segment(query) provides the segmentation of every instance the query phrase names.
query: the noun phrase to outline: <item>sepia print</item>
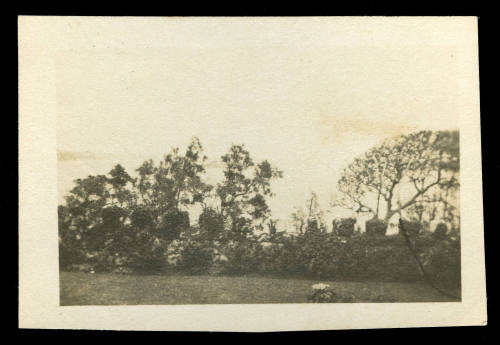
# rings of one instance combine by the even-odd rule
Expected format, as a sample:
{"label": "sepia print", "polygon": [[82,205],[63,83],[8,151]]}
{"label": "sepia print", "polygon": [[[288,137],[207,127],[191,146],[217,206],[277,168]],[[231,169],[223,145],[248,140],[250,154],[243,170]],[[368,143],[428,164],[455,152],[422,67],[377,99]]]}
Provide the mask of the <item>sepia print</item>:
{"label": "sepia print", "polygon": [[[44,102],[50,121],[30,116],[37,109],[21,106],[21,120],[44,121],[52,132],[45,153],[54,164],[50,198],[57,201],[57,213],[50,220],[54,230],[43,229],[49,260],[51,289],[45,302],[26,297],[33,304],[59,313],[54,322],[32,321],[35,327],[124,329],[227,330],[259,330],[400,327],[396,320],[380,323],[375,316],[358,324],[320,320],[318,308],[358,308],[369,302],[373,312],[416,309],[405,325],[424,325],[447,314],[455,316],[430,325],[485,323],[482,251],[482,223],[478,108],[476,18],[111,18],[21,17],[20,22],[20,102]],[[105,306],[156,306],[170,318],[188,306],[213,316],[213,320],[190,324],[186,317],[149,325],[139,316],[141,326],[117,317],[112,325],[104,320],[119,311]],[[26,283],[35,280],[36,259],[23,249],[21,221],[20,279]],[[302,306],[287,313],[298,318],[287,323],[258,323],[259,314],[276,320],[269,310],[282,311]],[[227,309],[233,320],[202,306],[233,305],[243,309]],[[49,43],[44,64],[32,60],[42,48],[39,35]],[[45,82],[51,86],[39,100],[30,93]],[[43,82],[21,83],[35,73],[46,76]],[[301,311],[310,310],[311,323],[300,319]],[[31,145],[25,156],[42,148]],[[437,310],[424,317],[428,305]],[[99,321],[88,320],[95,309]],[[150,309],[132,309],[142,314]]]}

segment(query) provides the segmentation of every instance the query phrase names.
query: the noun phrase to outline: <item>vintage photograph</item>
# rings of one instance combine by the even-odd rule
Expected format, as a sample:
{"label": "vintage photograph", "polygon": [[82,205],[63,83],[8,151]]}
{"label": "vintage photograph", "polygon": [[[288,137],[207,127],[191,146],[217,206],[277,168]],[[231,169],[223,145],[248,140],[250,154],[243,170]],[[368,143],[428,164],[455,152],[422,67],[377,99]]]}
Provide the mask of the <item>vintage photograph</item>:
{"label": "vintage photograph", "polygon": [[69,52],[56,66],[58,177],[59,196],[58,217],[61,305],[130,304],[404,302],[460,301],[460,170],[454,50],[447,47],[320,47],[231,47],[183,48],[163,51],[107,50]]}
{"label": "vintage photograph", "polygon": [[[57,307],[88,306],[276,305],[376,305],[462,304],[464,294],[464,261],[464,238],[482,239],[482,226],[463,229],[462,183],[481,182],[462,178],[464,144],[472,147],[470,134],[464,134],[464,119],[480,120],[465,96],[467,58],[457,40],[474,34],[474,19],[430,19],[306,18],[58,18],[41,20],[54,40],[49,67],[51,105],[56,181],[57,221],[51,256],[56,264]],[[36,19],[27,17],[25,22],[26,56],[35,56],[36,48]]]}

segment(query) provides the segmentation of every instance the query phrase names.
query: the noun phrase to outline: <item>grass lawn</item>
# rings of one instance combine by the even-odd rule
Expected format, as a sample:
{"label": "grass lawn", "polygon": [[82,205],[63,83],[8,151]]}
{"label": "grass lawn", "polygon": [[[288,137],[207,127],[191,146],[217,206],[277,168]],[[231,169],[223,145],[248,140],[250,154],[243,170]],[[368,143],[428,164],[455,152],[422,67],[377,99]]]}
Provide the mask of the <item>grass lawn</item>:
{"label": "grass lawn", "polygon": [[111,274],[95,274],[68,272],[60,272],[60,305],[147,305],[170,304],[232,304],[275,303],[307,303],[307,297],[311,292],[311,285],[321,282],[326,282],[340,295],[354,295],[357,302],[368,302],[376,300],[380,302],[422,302],[455,301],[440,294],[427,285],[412,283],[382,282],[333,282],[318,280],[292,279],[261,277],[195,276],[163,275],[133,275]]}

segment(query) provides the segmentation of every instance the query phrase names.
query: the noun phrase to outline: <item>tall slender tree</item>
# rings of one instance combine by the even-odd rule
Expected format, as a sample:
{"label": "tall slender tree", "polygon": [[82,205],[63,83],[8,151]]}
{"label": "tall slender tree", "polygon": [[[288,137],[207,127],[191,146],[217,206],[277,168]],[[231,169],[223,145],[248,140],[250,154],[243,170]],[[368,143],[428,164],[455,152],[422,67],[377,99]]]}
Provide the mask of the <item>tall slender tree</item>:
{"label": "tall slender tree", "polygon": [[252,227],[262,229],[264,222],[270,215],[270,211],[265,197],[273,195],[271,189],[271,180],[282,177],[282,172],[265,160],[256,165],[244,145],[232,145],[228,153],[221,157],[225,166],[224,171],[224,180],[217,187],[216,192],[220,200],[221,212],[227,227],[232,233],[238,236],[243,236],[252,231]]}

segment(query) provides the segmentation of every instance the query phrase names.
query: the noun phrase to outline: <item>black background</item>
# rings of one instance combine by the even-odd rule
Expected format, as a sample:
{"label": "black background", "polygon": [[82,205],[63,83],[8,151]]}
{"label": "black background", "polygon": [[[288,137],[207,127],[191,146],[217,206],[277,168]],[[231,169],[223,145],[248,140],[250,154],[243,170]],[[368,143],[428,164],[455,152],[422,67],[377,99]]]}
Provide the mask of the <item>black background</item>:
{"label": "black background", "polygon": [[[3,33],[2,55],[10,60],[3,64],[3,81],[7,84],[4,101],[9,107],[1,107],[2,153],[0,157],[0,171],[2,175],[2,188],[7,191],[0,200],[0,207],[4,220],[10,220],[1,227],[4,235],[1,240],[4,269],[8,268],[11,276],[4,275],[1,285],[7,290],[2,303],[5,320],[1,324],[4,331],[8,329],[10,334],[29,340],[34,337],[44,338],[49,341],[57,339],[86,342],[92,340],[141,342],[145,344],[203,342],[230,335],[233,341],[245,341],[252,342],[267,337],[272,341],[287,341],[311,343],[320,342],[364,342],[368,344],[393,340],[401,344],[439,342],[498,342],[500,333],[498,321],[498,255],[500,251],[499,230],[496,223],[500,208],[499,186],[500,170],[497,117],[498,110],[492,106],[500,97],[493,100],[493,93],[497,93],[499,80],[497,75],[498,57],[496,46],[499,41],[497,32],[498,14],[493,8],[477,1],[463,4],[457,1],[382,2],[378,1],[355,2],[328,2],[328,5],[315,6],[311,3],[289,3],[285,5],[257,4],[253,2],[232,2],[233,6],[219,5],[209,2],[202,4],[191,2],[130,2],[122,1],[116,3],[67,1],[60,4],[50,4],[44,1],[35,4],[15,3],[9,12],[3,10],[2,24],[6,24],[7,28]],[[18,221],[18,159],[17,46],[17,15],[65,15],[162,16],[292,16],[367,15],[398,16],[405,15],[416,16],[452,16],[463,15],[479,17],[479,42],[483,184],[488,307],[488,325],[483,327],[461,327],[295,332],[288,332],[261,334],[157,332],[80,331],[62,330],[42,330],[18,329],[18,239],[17,235]]]}

